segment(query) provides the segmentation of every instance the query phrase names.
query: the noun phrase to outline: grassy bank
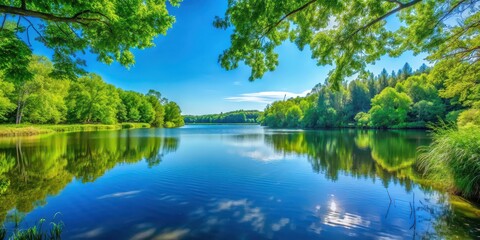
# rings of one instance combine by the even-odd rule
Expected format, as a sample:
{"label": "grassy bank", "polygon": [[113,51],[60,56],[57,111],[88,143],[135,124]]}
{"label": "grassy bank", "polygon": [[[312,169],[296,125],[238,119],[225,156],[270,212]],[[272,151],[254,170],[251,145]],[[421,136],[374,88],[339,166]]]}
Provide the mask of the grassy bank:
{"label": "grassy bank", "polygon": [[151,126],[147,123],[122,123],[120,124],[113,124],[109,125],[105,124],[68,124],[46,125],[37,125],[27,124],[13,125],[15,124],[0,125],[0,137],[21,136],[29,136],[36,135],[53,133],[58,132],[84,132],[88,131],[111,130],[121,129],[140,128],[148,128]]}
{"label": "grassy bank", "polygon": [[427,148],[421,149],[422,153],[419,158],[420,167],[425,171],[427,178],[435,181],[444,183],[447,189],[470,199],[480,200],[480,126],[470,126],[457,129],[437,129],[434,135],[432,144]]}

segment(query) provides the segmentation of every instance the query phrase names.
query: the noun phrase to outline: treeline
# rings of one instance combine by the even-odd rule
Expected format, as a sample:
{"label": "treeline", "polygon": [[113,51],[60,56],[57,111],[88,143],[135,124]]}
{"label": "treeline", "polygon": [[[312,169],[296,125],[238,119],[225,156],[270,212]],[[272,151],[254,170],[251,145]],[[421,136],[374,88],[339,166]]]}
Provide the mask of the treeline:
{"label": "treeline", "polygon": [[[441,121],[458,121],[462,125],[470,123],[480,124],[480,112],[476,109],[480,108],[480,93],[478,85],[479,74],[478,67],[473,67],[466,63],[458,63],[450,61],[438,62],[432,69],[424,65],[414,72],[407,62],[402,69],[389,74],[385,69],[377,77],[370,73],[363,74],[356,79],[342,85],[336,90],[327,84],[320,84],[314,87],[312,91],[308,96],[289,99],[285,101],[279,101],[267,106],[261,119],[261,124],[272,127],[310,128],[352,127],[397,128],[425,128],[429,122],[435,123]],[[460,74],[469,78],[459,78],[458,81],[452,81],[450,77]]]}
{"label": "treeline", "polygon": [[137,122],[148,123],[154,127],[176,127],[184,125],[180,107],[174,102],[162,97],[160,92],[151,89],[147,94],[123,90],[105,82],[99,75],[88,73],[72,79],[58,78],[53,73],[54,67],[50,60],[42,56],[32,56],[28,68],[29,76],[16,76],[12,73],[4,74],[0,71],[0,121],[4,123],[15,123],[19,124],[24,122],[37,124],[80,123],[94,123],[111,124],[127,122]]}
{"label": "treeline", "polygon": [[216,114],[200,115],[196,116],[192,115],[185,115],[184,117],[185,123],[189,124],[198,123],[258,123],[258,119],[261,114],[261,112],[257,110],[238,110],[224,113]]}

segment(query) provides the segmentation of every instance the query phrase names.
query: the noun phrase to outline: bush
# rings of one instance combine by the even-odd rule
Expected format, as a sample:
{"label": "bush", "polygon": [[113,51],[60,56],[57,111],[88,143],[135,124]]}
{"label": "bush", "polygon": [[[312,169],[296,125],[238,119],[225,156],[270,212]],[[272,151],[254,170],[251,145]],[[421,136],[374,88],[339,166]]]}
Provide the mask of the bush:
{"label": "bush", "polygon": [[355,115],[354,119],[357,123],[357,126],[364,127],[368,127],[368,126],[370,122],[370,115],[368,113],[362,112],[360,112]]}
{"label": "bush", "polygon": [[457,129],[444,127],[436,129],[433,135],[433,142],[427,147],[421,149],[421,153],[419,157],[419,165],[427,177],[433,180],[444,183],[446,187],[468,198],[480,199],[480,126],[472,126]]}
{"label": "bush", "polygon": [[164,127],[168,128],[172,128],[176,127],[175,123],[169,121],[165,123],[164,126]]}

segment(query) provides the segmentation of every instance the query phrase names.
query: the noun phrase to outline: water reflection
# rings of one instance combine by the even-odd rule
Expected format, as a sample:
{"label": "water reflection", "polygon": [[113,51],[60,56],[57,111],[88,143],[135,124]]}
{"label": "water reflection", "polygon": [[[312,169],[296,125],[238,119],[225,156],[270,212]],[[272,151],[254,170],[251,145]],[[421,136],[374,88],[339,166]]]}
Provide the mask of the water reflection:
{"label": "water reflection", "polygon": [[279,132],[273,131],[269,134],[265,135],[265,142],[273,148],[277,154],[294,154],[307,156],[311,164],[314,171],[324,173],[327,178],[334,181],[337,180],[340,174],[347,174],[359,178],[381,179],[386,187],[393,180],[394,183],[399,182],[409,190],[412,184],[409,177],[416,174],[414,166],[417,146],[429,144],[429,140],[424,133],[415,134],[414,132],[405,133],[401,132],[371,131],[353,131],[345,130],[343,131],[316,131],[294,132]]}
{"label": "water reflection", "polygon": [[[20,212],[27,213],[37,206],[45,205],[47,196],[57,194],[69,183],[75,178],[83,182],[92,182],[103,175],[109,170],[120,164],[136,163],[144,159],[150,167],[157,165],[161,162],[164,155],[177,150],[180,139],[173,137],[154,137],[130,136],[130,131],[112,131],[110,132],[95,132],[64,134],[20,138],[0,139],[0,222],[6,219],[7,215],[11,209],[15,209]],[[132,196],[139,191],[130,191],[101,196],[101,199],[107,198]],[[15,210],[12,214],[18,214]]]}
{"label": "water reflection", "polygon": [[[425,237],[430,238],[475,238],[480,232],[478,221],[480,215],[462,200],[452,201],[452,197],[418,184],[421,177],[415,169],[416,150],[418,146],[428,144],[429,140],[424,132],[380,131],[288,131],[266,130],[253,126],[196,126],[191,128],[164,130],[141,130],[88,133],[60,134],[42,137],[0,140],[0,218],[9,222],[20,222],[24,216],[27,224],[60,211],[67,230],[64,234],[66,238],[129,239],[307,239],[318,238],[333,239],[360,238],[364,239]],[[172,161],[165,161],[157,167],[168,153]]]}

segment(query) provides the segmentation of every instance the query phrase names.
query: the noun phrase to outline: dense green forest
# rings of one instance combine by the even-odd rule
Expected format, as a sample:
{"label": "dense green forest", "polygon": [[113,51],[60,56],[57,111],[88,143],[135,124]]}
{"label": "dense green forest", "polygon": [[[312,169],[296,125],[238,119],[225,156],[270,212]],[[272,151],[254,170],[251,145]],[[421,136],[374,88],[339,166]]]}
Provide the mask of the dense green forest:
{"label": "dense green forest", "polygon": [[53,63],[45,57],[33,55],[28,66],[28,71],[32,76],[22,80],[7,77],[0,72],[0,121],[4,123],[23,123],[44,124],[73,123],[94,123],[111,124],[127,122],[137,122],[148,123],[155,127],[176,127],[184,125],[180,107],[174,102],[162,97],[160,92],[151,90],[146,94],[123,90],[105,82],[100,76],[92,73],[85,74],[71,80],[62,77],[58,78],[54,71]]}
{"label": "dense green forest", "polygon": [[239,110],[223,113],[218,114],[196,115],[198,116],[192,115],[187,115],[183,116],[186,124],[201,123],[258,123],[258,119],[261,113],[260,111],[256,110]]}
{"label": "dense green forest", "polygon": [[[443,63],[436,65],[432,68],[422,65],[418,70],[413,71],[407,62],[403,68],[390,74],[384,69],[378,76],[368,73],[340,86],[339,90],[333,90],[328,83],[316,85],[308,96],[289,99],[285,101],[277,101],[267,107],[261,120],[262,124],[271,127],[308,128],[349,127],[357,126],[362,127],[389,128],[426,128],[428,123],[449,122],[459,120],[461,125],[465,125],[470,122],[478,124],[480,119],[472,117],[478,114],[478,110],[469,108],[479,104],[480,98],[479,87],[460,90],[456,86],[459,82],[446,81],[441,77],[448,66]],[[479,71],[473,67],[469,70],[473,79],[480,79]]]}

